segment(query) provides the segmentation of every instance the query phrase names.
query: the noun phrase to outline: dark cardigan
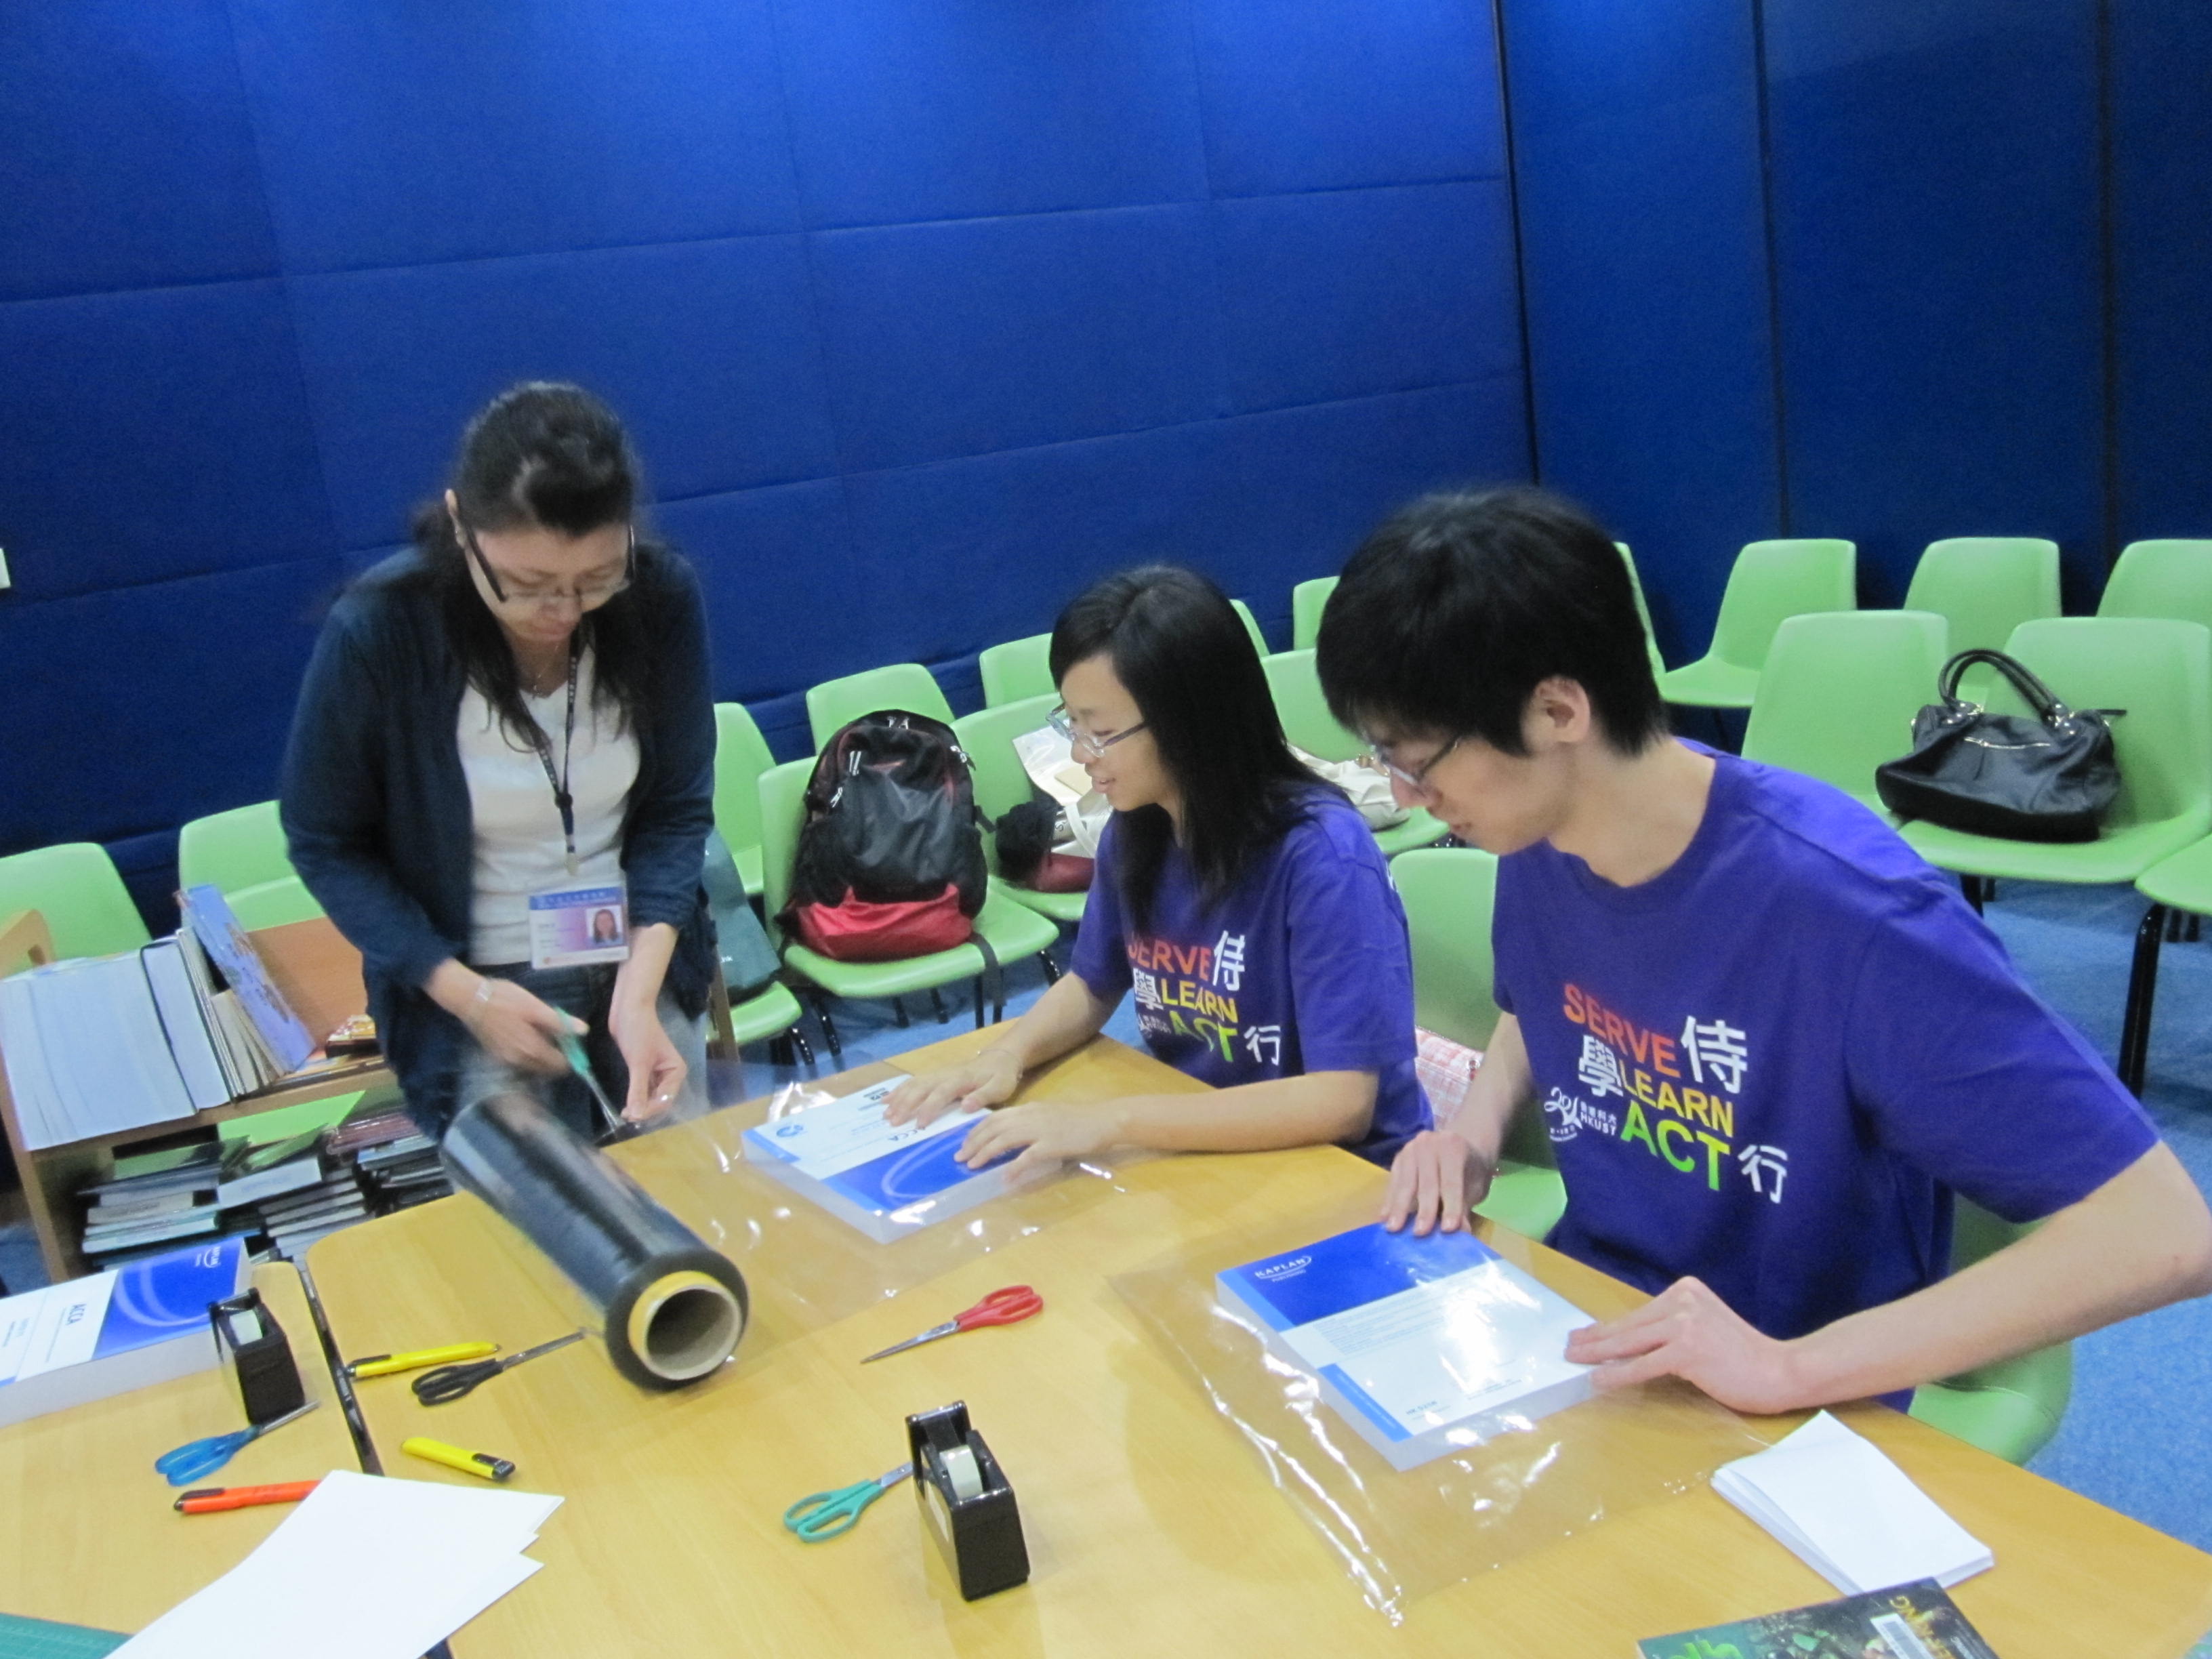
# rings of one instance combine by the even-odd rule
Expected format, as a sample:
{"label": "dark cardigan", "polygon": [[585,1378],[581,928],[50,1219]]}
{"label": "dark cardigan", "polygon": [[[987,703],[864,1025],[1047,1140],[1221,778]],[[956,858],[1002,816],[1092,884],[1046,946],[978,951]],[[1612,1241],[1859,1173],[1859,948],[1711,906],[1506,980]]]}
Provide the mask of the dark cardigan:
{"label": "dark cardigan", "polygon": [[[453,1116],[466,1031],[421,988],[444,959],[468,957],[474,860],[472,810],[456,737],[465,676],[448,643],[438,595],[421,554],[409,550],[382,562],[349,588],[329,615],[306,673],[284,763],[280,811],[294,866],[337,927],[362,952],[369,1009],[413,1115],[425,1131],[440,1135]],[[715,732],[703,611],[696,577],[680,557],[640,544],[631,597],[651,614],[658,652],[650,699],[631,714],[641,763],[626,808],[622,850],[633,927],[666,922],[680,931],[665,986],[691,1018],[704,1010],[714,964],[712,933],[701,884],[704,838],[711,827]]]}

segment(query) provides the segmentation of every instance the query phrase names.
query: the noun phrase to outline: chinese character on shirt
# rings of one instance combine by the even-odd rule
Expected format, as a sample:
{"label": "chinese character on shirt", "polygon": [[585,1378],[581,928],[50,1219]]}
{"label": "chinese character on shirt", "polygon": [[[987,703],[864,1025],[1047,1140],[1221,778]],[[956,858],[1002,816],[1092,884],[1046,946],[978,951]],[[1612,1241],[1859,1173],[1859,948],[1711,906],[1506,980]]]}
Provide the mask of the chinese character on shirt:
{"label": "chinese character on shirt", "polygon": [[1745,1146],[1738,1155],[1738,1162],[1757,1193],[1766,1197],[1774,1204],[1780,1203],[1787,1170],[1787,1153],[1784,1149],[1766,1145],[1754,1144]]}
{"label": "chinese character on shirt", "polygon": [[1244,964],[1245,935],[1229,935],[1224,929],[1217,942],[1214,951],[1213,983],[1232,993],[1241,989],[1241,975]]}
{"label": "chinese character on shirt", "polygon": [[1136,1001],[1141,1007],[1158,1007],[1162,1006],[1156,977],[1146,970],[1132,969],[1133,988]]}
{"label": "chinese character on shirt", "polygon": [[1608,1093],[1626,1096],[1626,1080],[1620,1058],[1610,1048],[1593,1036],[1584,1035],[1582,1043],[1582,1052],[1577,1069],[1578,1078],[1593,1096],[1601,1097]]}
{"label": "chinese character on shirt", "polygon": [[1250,1028],[1244,1034],[1244,1042],[1255,1062],[1279,1065],[1281,1059],[1281,1027],[1277,1024]]}
{"label": "chinese character on shirt", "polygon": [[1701,1025],[1693,1016],[1686,1018],[1680,1042],[1691,1060],[1695,1079],[1701,1084],[1706,1083],[1709,1071],[1715,1083],[1732,1096],[1741,1092],[1748,1060],[1744,1031],[1719,1020]]}

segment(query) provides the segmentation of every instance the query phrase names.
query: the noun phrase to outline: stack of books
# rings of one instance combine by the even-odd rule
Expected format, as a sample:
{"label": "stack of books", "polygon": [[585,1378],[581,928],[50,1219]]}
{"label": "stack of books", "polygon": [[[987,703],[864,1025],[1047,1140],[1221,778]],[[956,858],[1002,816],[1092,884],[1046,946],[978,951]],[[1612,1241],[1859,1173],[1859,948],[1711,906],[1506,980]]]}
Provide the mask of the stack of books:
{"label": "stack of books", "polygon": [[327,1146],[333,1157],[351,1160],[373,1214],[382,1215],[447,1195],[453,1190],[434,1140],[422,1133],[395,1098],[371,1097],[329,1133]]}
{"label": "stack of books", "polygon": [[280,994],[216,888],[203,885],[182,896],[185,925],[176,934],[118,956],[59,962],[0,981],[0,1050],[27,1150],[37,1150],[181,1120],[266,1087],[305,1066],[316,1043]]}
{"label": "stack of books", "polygon": [[79,1191],[87,1204],[82,1243],[85,1254],[104,1267],[221,1231],[222,1152],[219,1143],[210,1138],[118,1157],[110,1176]]}

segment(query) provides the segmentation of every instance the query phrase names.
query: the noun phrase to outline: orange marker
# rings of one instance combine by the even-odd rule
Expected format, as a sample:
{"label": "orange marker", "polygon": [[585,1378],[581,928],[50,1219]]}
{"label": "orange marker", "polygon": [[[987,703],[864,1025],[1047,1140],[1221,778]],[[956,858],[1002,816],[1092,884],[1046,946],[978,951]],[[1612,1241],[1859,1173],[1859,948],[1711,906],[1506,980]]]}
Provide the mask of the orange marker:
{"label": "orange marker", "polygon": [[180,1495],[173,1506],[182,1514],[200,1514],[270,1504],[297,1502],[307,1497],[319,1483],[319,1479],[296,1482],[229,1488],[196,1489]]}

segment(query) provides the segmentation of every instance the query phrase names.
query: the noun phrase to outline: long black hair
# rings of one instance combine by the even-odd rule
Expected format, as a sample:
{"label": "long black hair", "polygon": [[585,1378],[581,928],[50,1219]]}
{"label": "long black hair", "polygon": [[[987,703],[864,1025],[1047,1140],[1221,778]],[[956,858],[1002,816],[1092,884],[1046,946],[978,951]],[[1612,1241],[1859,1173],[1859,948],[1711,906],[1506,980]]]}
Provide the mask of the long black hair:
{"label": "long black hair", "polygon": [[[1133,698],[1182,800],[1182,845],[1209,905],[1223,898],[1255,860],[1302,817],[1316,793],[1331,788],[1297,760],[1285,738],[1261,660],[1243,623],[1221,591],[1204,576],[1180,567],[1156,563],[1107,578],[1085,592],[1062,611],[1053,632],[1048,664],[1056,684],[1075,664],[1103,654]],[[1174,826],[1164,807],[1152,805],[1119,815],[1122,896],[1138,928],[1147,927]]]}
{"label": "long black hair", "polygon": [[[462,437],[450,486],[471,532],[541,527],[573,538],[632,520],[640,494],[639,467],[617,416],[598,398],[574,385],[531,381],[503,392],[471,421]],[[514,656],[500,623],[475,587],[452,515],[441,498],[418,508],[411,529],[445,620],[447,634],[469,684],[483,696],[517,746],[529,746],[532,729]],[[574,648],[594,653],[593,704],[611,711],[622,726],[652,690],[654,659],[648,634],[653,594],[673,552],[641,539],[635,544],[629,586],[580,618]]]}

